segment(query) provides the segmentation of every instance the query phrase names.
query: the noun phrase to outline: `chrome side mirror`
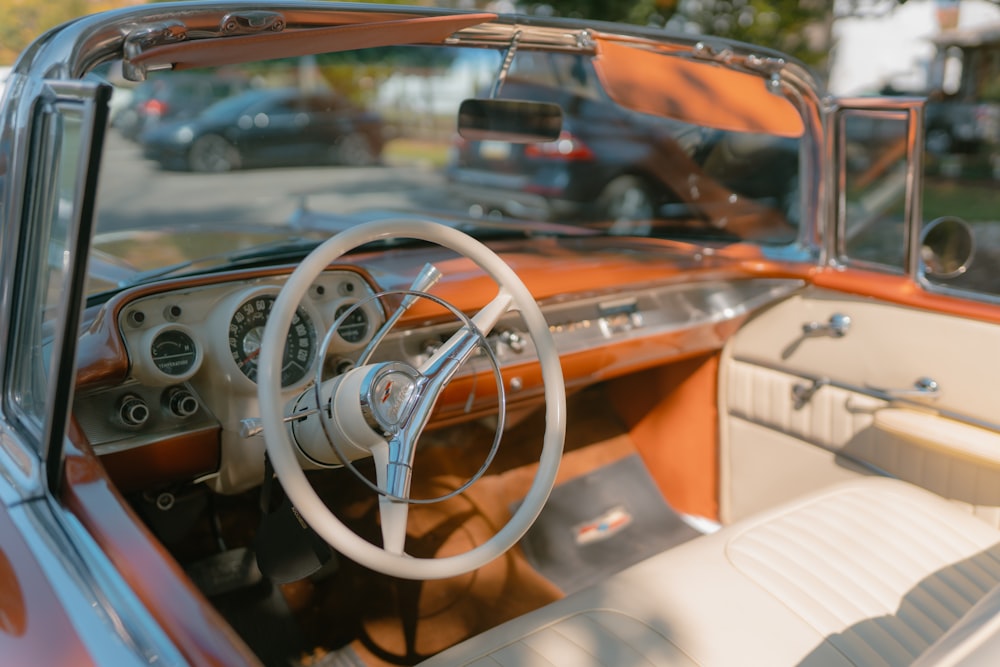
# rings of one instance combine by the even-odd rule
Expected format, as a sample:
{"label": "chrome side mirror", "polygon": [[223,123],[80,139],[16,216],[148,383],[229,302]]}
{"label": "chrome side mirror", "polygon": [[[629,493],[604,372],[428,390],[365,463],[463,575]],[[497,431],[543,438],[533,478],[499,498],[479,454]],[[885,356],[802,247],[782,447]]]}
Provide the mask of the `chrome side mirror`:
{"label": "chrome side mirror", "polygon": [[965,273],[971,264],[975,250],[975,243],[972,229],[968,223],[958,217],[940,217],[926,225],[921,235],[920,257],[921,273],[928,277],[940,280],[954,278]]}

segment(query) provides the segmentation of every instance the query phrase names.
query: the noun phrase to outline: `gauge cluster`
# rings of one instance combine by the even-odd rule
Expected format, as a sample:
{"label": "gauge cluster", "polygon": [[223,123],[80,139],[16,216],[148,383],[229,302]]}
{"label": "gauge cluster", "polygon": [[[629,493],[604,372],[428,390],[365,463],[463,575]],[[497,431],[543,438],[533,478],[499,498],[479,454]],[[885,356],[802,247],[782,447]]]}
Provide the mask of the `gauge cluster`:
{"label": "gauge cluster", "polygon": [[[248,396],[256,393],[258,362],[264,330],[283,281],[279,276],[169,291],[138,298],[119,310],[118,324],[130,358],[130,380],[144,386],[163,387],[189,383],[196,387],[211,405],[216,394]],[[331,326],[337,325],[327,348],[327,367],[338,368],[367,343],[385,318],[370,286],[359,274],[346,270],[331,270],[318,277],[297,309],[285,341],[281,375],[282,386],[289,390],[303,387],[314,379],[319,362],[319,347]]]}
{"label": "gauge cluster", "polygon": [[[147,484],[197,478],[217,481],[228,493],[239,490],[263,475],[263,440],[242,435],[241,420],[260,414],[257,404],[258,363],[264,331],[286,276],[256,276],[236,280],[219,277],[219,282],[195,285],[176,282],[171,287],[139,288],[116,307],[116,324],[127,354],[128,376],[116,386],[97,385],[81,390],[74,399],[74,418],[94,450],[108,465],[143,466],[137,461],[149,461]],[[281,383],[288,399],[312,382],[321,368],[324,379],[353,366],[355,359],[386,319],[372,288],[362,273],[347,269],[330,269],[317,277],[298,306],[283,345]]]}

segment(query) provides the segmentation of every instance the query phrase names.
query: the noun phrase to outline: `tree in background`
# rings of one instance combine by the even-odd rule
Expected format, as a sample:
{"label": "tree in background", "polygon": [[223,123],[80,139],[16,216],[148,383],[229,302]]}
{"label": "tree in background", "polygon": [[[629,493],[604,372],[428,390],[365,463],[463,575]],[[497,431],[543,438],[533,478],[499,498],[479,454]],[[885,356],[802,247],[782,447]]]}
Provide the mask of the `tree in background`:
{"label": "tree in background", "polygon": [[128,4],[126,0],[34,0],[0,0],[0,65],[12,64],[20,52],[42,33],[62,23],[84,15]]}
{"label": "tree in background", "polygon": [[86,12],[87,6],[84,0],[53,0],[46,2],[27,0],[7,0],[0,4],[0,63],[11,63],[19,52],[42,32],[69,19],[77,17]]}
{"label": "tree in background", "polygon": [[633,3],[604,0],[552,0],[548,4],[553,14],[663,26],[672,30],[717,36],[751,43],[776,49],[793,56],[810,65],[823,67],[830,45],[830,27],[833,17],[833,3],[823,0],[639,0]]}
{"label": "tree in background", "polygon": [[662,23],[676,12],[679,0],[551,0],[550,1],[523,7],[530,13],[617,22],[622,22],[640,25]]}
{"label": "tree in background", "polygon": [[559,16],[577,17],[661,26],[674,31],[709,35],[737,40],[775,49],[788,54],[813,67],[821,76],[825,73],[832,44],[831,30],[834,19],[841,16],[888,12],[907,0],[841,0],[836,3],[830,0],[636,0],[632,2],[617,0],[550,0],[546,4],[534,5],[531,11]]}

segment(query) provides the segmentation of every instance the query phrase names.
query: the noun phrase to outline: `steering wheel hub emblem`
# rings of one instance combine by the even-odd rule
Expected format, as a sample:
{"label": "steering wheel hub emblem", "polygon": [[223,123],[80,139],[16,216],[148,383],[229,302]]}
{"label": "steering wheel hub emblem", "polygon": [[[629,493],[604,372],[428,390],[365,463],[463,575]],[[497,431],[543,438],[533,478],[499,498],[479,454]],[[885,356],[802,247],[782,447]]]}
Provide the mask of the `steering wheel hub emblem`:
{"label": "steering wheel hub emblem", "polygon": [[389,362],[375,367],[362,386],[362,409],[370,425],[386,433],[396,433],[409,416],[420,395],[421,377],[417,371],[408,365],[397,362]]}

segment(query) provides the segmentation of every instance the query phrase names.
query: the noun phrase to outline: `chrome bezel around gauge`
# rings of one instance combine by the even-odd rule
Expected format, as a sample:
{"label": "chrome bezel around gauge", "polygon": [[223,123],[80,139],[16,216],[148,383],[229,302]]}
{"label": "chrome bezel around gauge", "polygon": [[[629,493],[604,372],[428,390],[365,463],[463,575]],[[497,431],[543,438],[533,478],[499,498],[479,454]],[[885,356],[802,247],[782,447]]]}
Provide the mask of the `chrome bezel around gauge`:
{"label": "chrome bezel around gauge", "polygon": [[[139,358],[133,366],[132,375],[143,384],[154,386],[170,385],[189,380],[200,368],[205,355],[196,337],[188,327],[174,323],[166,323],[154,327],[143,333],[140,343]],[[168,346],[173,349],[160,349]]]}
{"label": "chrome bezel around gauge", "polygon": [[[248,350],[245,341],[256,334],[258,343],[278,292],[277,288],[260,288],[241,292],[225,310],[225,337],[221,342],[223,363],[233,374],[235,381],[250,389],[256,387],[256,349]],[[293,340],[288,338],[283,356],[282,389],[293,389],[302,387],[311,380],[317,357],[319,344],[317,324],[323,321],[319,314],[305,303],[298,305],[291,329],[302,327],[302,331],[297,333],[297,348],[286,347]],[[290,349],[298,350],[300,358],[290,361],[286,357]],[[306,356],[303,360],[300,355],[303,351]],[[294,366],[299,370],[290,370]]]}

